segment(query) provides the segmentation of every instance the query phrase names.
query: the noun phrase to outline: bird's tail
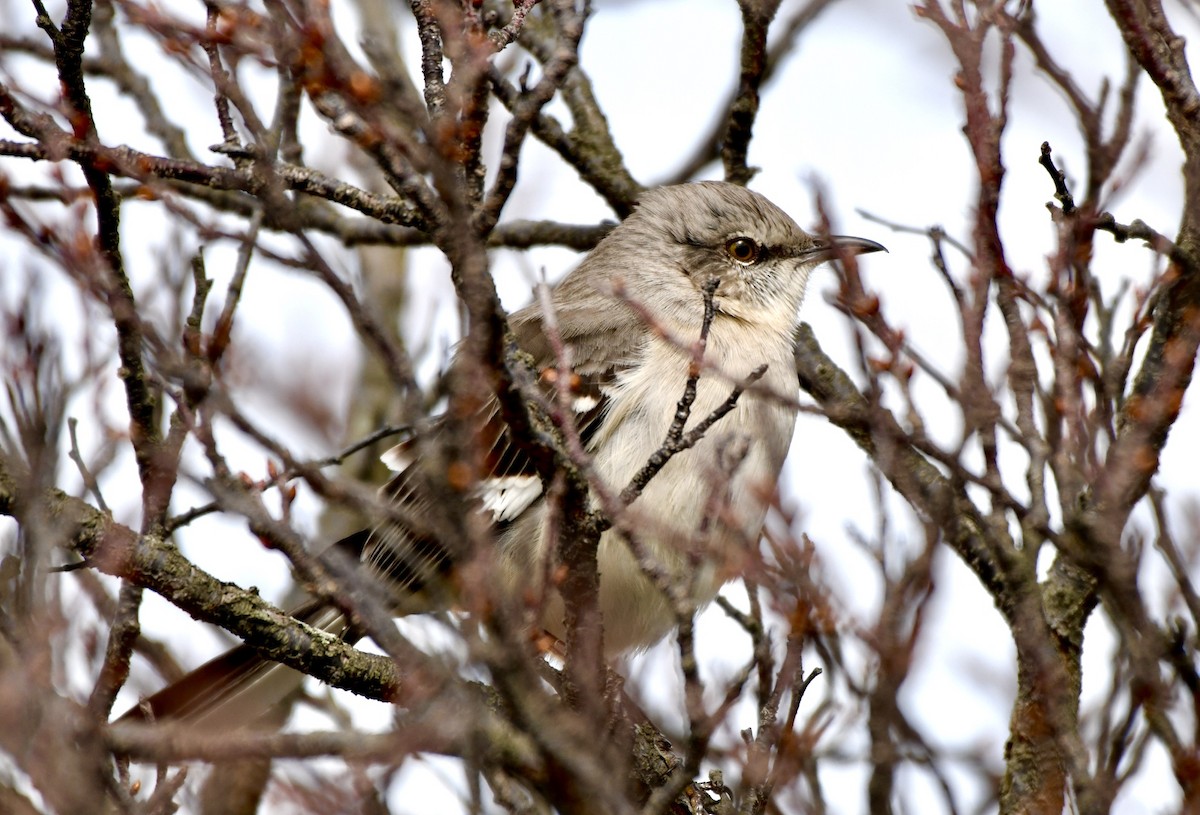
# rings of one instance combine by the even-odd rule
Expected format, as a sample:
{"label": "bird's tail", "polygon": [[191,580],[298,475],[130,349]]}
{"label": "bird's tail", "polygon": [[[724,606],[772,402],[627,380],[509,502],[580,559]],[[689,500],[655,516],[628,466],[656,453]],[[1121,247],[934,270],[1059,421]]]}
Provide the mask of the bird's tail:
{"label": "bird's tail", "polygon": [[[262,719],[268,711],[299,688],[306,675],[277,662],[264,659],[251,646],[241,645],[218,656],[144,700],[119,718],[117,722],[157,721],[168,720],[210,730],[237,728]],[[338,636],[343,635],[347,628],[346,618],[336,609],[313,600],[294,611],[292,616],[314,627]]]}

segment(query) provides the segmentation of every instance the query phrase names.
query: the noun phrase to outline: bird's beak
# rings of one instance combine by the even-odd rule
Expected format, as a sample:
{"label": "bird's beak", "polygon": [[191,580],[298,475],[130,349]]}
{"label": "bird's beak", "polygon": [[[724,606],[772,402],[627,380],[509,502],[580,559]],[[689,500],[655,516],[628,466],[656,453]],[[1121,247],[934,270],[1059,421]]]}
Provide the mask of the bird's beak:
{"label": "bird's beak", "polygon": [[872,240],[851,236],[830,236],[823,238],[817,238],[814,246],[810,251],[813,256],[820,260],[834,259],[843,253],[850,255],[864,254],[882,251],[887,252],[886,248],[881,244]]}

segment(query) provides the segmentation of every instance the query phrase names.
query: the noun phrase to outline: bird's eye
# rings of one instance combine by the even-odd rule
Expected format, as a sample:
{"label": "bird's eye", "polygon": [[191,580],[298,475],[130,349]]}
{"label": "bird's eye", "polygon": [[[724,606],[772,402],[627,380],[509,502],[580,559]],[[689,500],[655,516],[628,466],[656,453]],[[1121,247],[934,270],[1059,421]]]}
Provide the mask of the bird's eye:
{"label": "bird's eye", "polygon": [[742,264],[751,264],[758,260],[762,251],[760,245],[752,239],[747,237],[737,237],[728,241],[725,248],[729,256],[735,261]]}

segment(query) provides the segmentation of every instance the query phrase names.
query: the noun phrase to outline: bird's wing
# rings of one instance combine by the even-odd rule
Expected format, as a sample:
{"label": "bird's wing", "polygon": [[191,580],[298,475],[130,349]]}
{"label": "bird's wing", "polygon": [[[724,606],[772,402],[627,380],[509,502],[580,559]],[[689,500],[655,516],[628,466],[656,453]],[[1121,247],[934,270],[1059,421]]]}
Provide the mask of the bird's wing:
{"label": "bird's wing", "polygon": [[[451,581],[445,580],[457,561],[453,547],[433,530],[430,497],[417,454],[419,445],[411,438],[388,451],[383,458],[397,473],[381,491],[396,511],[373,530],[361,556],[371,572],[384,580],[401,614],[445,607],[450,599],[441,595]],[[490,399],[477,415],[473,425],[481,454],[475,497],[479,509],[487,513],[498,534],[538,503],[544,493],[541,475],[505,420],[495,399]],[[596,322],[593,331],[579,332],[577,320],[575,330],[563,339],[569,348],[572,367],[568,375],[567,393],[576,429],[586,450],[604,422],[617,376],[635,355],[633,345],[618,325]],[[542,327],[540,312],[531,307],[515,314],[512,323],[520,347],[534,358],[542,394],[552,404],[559,398],[560,364]],[[435,435],[449,431],[445,422],[435,422],[430,432]]]}

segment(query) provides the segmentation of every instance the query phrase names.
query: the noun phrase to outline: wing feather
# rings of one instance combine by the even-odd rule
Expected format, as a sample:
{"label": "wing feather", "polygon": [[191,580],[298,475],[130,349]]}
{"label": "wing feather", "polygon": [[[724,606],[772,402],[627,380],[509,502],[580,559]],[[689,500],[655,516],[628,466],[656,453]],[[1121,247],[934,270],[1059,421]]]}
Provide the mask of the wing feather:
{"label": "wing feather", "polygon": [[[398,607],[423,609],[446,604],[435,584],[445,584],[455,562],[454,554],[432,534],[418,530],[431,526],[420,522],[431,513],[427,490],[422,488],[414,440],[406,440],[383,455],[388,465],[402,468],[382,491],[388,500],[398,504],[401,511],[372,530],[362,556],[372,572],[386,580],[397,599]],[[476,440],[484,451],[476,496],[480,510],[489,514],[497,534],[539,504],[544,490],[539,472],[504,420],[493,399],[477,414]],[[575,331],[567,340],[575,366],[570,376],[569,389],[577,429],[586,450],[590,448],[607,415],[612,386],[619,372],[634,360],[637,350],[627,337],[620,339],[622,325],[595,323],[592,335]],[[540,315],[533,306],[514,315],[511,321],[521,347],[532,355],[539,368],[539,382],[546,400],[557,399],[558,367],[548,339],[543,333]],[[432,434],[447,433],[445,423],[434,423]],[[599,347],[605,343],[609,344],[603,355]]]}

